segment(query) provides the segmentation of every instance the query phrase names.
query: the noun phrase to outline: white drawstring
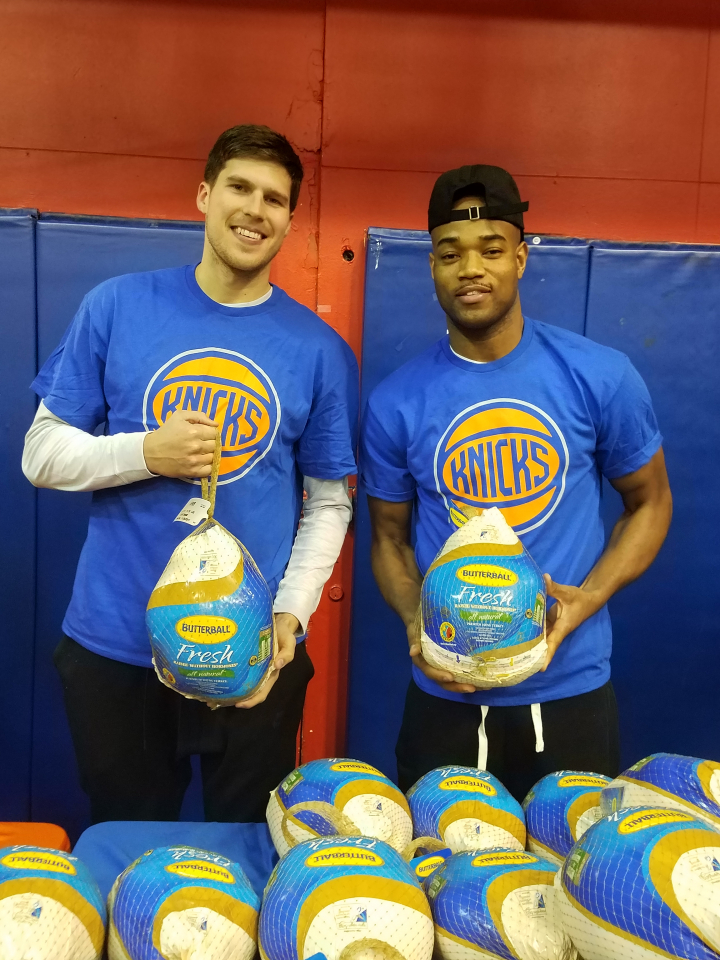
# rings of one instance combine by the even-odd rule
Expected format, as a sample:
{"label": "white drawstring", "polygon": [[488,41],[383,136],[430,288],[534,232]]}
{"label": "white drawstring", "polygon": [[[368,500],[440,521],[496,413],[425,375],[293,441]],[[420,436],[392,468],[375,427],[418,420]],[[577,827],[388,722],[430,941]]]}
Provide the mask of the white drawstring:
{"label": "white drawstring", "polygon": [[485,725],[486,717],[489,710],[489,706],[481,705],[482,720],[478,732],[479,747],[478,752],[478,759],[477,766],[479,770],[486,770],[487,766],[488,750],[488,742]]}
{"label": "white drawstring", "polygon": [[[486,718],[489,710],[488,706],[483,705],[481,708],[482,719],[481,724],[478,730],[478,755],[477,768],[480,770],[487,770],[488,748],[488,739],[486,729]],[[535,736],[535,747],[536,753],[544,752],[545,748],[543,730],[543,723],[540,703],[531,704],[531,714]]]}
{"label": "white drawstring", "polygon": [[543,734],[543,725],[541,711],[541,706],[539,703],[531,704],[531,712],[536,741],[535,749],[537,753],[544,752],[545,748]]}

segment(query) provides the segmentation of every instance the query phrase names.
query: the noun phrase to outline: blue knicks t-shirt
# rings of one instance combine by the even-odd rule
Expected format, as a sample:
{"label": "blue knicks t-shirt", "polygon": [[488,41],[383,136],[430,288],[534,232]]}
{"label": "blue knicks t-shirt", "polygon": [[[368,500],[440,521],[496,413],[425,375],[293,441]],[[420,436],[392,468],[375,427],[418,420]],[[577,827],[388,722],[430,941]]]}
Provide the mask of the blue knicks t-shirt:
{"label": "blue knicks t-shirt", "polygon": [[[217,493],[217,519],[249,549],[274,595],[290,557],[302,503],[302,476],[338,480],[353,472],[357,412],[357,365],[349,347],[326,323],[275,286],[267,302],[242,309],[222,306],[206,296],[196,283],[193,266],[118,277],[99,285],[86,296],[62,342],[32,384],[52,414],[89,433],[104,422],[109,434],[157,429],[175,410],[200,410],[219,423],[223,446]],[[146,602],[175,547],[191,532],[186,524],[172,522],[189,498],[200,495],[198,482],[158,477],[94,492],[87,538],[79,561],[72,598],[63,625],[66,634],[98,654],[135,665],[151,666],[151,652],[145,624]]]}
{"label": "blue knicks t-shirt", "polygon": [[[521,342],[508,356],[480,365],[453,354],[447,336],[387,378],[371,394],[364,417],[361,472],[368,494],[393,503],[416,499],[416,559],[423,575],[450,534],[463,522],[458,506],[499,507],[543,572],[559,583],[580,586],[604,549],[604,531],[599,512],[602,475],[610,479],[626,476],[646,464],[662,444],[646,385],[625,355],[568,331],[526,318]],[[610,676],[611,626],[606,606],[565,639],[545,673],[538,673],[516,686],[468,694],[448,693],[413,666],[414,681],[424,690],[440,697],[489,705],[529,704],[586,693],[604,684]]]}

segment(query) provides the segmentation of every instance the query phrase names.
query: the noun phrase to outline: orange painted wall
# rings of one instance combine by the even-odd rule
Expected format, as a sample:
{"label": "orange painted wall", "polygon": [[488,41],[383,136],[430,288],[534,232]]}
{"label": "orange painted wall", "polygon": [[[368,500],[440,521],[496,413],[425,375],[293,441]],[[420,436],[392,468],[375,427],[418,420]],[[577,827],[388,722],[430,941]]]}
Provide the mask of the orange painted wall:
{"label": "orange painted wall", "polygon": [[[636,240],[720,242],[720,0],[593,0],[516,0],[507,10],[470,0],[459,6],[423,0],[131,0],[0,0],[0,204],[66,212],[176,219],[197,219],[194,196],[207,153],[218,132],[237,122],[264,122],[286,133],[302,155],[308,173],[292,234],[274,268],[274,280],[321,315],[361,352],[364,230],[370,225],[423,228],[428,194],[438,172],[466,162],[495,162],[513,171],[530,206],[526,221],[529,231]],[[347,543],[312,625],[310,647],[318,671],[310,690],[303,731],[304,758],[342,753],[351,583],[351,542]],[[341,257],[345,246],[356,252],[351,264]]]}

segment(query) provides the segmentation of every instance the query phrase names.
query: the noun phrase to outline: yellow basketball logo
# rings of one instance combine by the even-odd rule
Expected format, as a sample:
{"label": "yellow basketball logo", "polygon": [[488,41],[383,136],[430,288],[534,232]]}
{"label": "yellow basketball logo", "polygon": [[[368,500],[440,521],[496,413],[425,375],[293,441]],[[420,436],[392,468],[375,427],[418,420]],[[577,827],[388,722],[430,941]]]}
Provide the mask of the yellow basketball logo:
{"label": "yellow basketball logo", "polygon": [[519,533],[524,533],[540,525],[552,514],[563,495],[569,459],[567,445],[556,423],[542,409],[521,400],[496,399],[477,404],[464,410],[449,425],[437,446],[435,454],[435,477],[437,490],[442,496],[454,523],[461,526],[465,519],[459,509],[465,505],[500,508],[507,521]]}
{"label": "yellow basketball logo", "polygon": [[280,422],[281,408],[275,388],[266,373],[250,359],[236,352],[217,348],[184,352],[167,362],[151,379],[144,398],[144,426],[149,430],[156,429],[178,410],[202,412],[218,423],[222,442],[222,456],[219,471],[219,483],[231,482],[245,475],[266,455],[272,446]]}

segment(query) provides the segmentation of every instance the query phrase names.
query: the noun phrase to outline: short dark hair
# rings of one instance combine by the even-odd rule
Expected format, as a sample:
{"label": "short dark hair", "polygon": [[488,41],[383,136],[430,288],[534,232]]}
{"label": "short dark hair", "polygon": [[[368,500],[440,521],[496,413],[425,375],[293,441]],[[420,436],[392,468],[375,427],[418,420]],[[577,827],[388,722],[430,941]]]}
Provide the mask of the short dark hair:
{"label": "short dark hair", "polygon": [[304,173],[300,159],[288,140],[282,135],[264,125],[242,124],[228,129],[222,133],[210,151],[204,173],[205,181],[213,185],[225,165],[231,160],[237,158],[251,158],[276,163],[286,170],[291,179],[290,210],[294,211],[297,204]]}

